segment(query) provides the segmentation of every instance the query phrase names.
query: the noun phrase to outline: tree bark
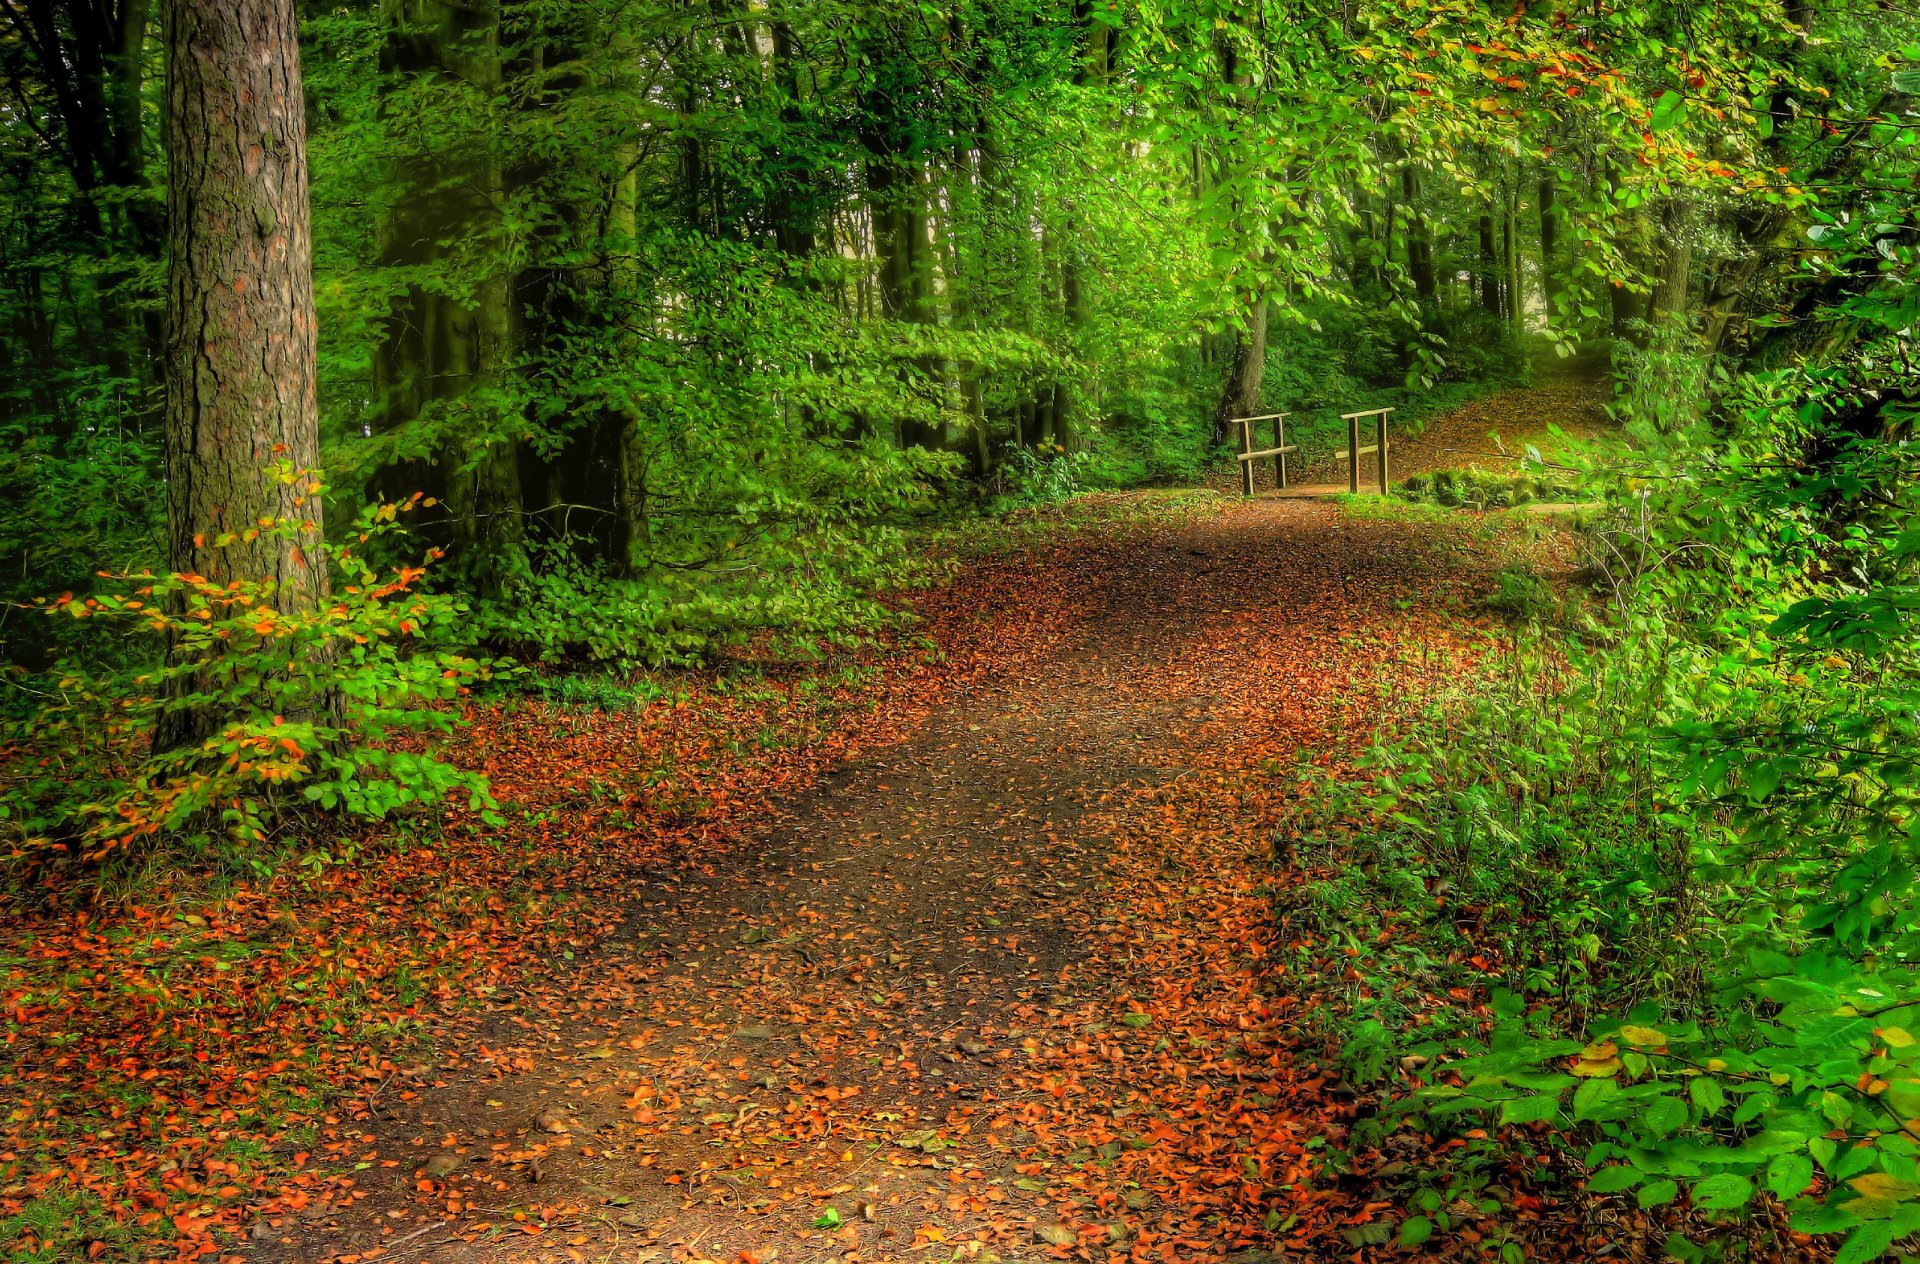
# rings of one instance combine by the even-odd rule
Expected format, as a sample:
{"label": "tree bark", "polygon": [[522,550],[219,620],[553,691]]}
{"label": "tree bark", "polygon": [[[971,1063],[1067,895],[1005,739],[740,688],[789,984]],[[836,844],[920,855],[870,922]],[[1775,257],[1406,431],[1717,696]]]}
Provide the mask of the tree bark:
{"label": "tree bark", "polygon": [[[169,566],[214,581],[270,584],[281,611],[309,610],[329,594],[321,506],[307,477],[268,478],[267,468],[282,463],[298,474],[318,464],[316,349],[303,88],[298,54],[296,0],[172,0],[164,37],[168,153],[167,222],[170,256],[164,373]],[[220,716],[181,713],[155,740],[162,747],[193,741],[213,730]],[[296,525],[291,539],[270,531],[246,538],[264,519]]]}
{"label": "tree bark", "polygon": [[1235,334],[1232,358],[1220,401],[1216,409],[1213,428],[1213,441],[1216,445],[1226,440],[1229,422],[1236,417],[1251,415],[1258,412],[1265,369],[1268,317],[1268,299],[1263,293],[1250,304],[1247,315],[1247,328]]}
{"label": "tree bark", "polygon": [[1478,278],[1480,289],[1480,299],[1483,310],[1498,317],[1504,311],[1492,216],[1488,213],[1478,216],[1479,260]]}
{"label": "tree bark", "polygon": [[1437,282],[1433,251],[1432,235],[1426,219],[1418,209],[1419,184],[1418,174],[1410,163],[1402,167],[1402,199],[1406,206],[1406,228],[1408,268],[1417,295],[1421,300],[1434,301],[1437,297]]}
{"label": "tree bark", "polygon": [[1660,272],[1649,299],[1648,322],[1657,326],[1673,315],[1685,313],[1688,309],[1691,277],[1691,205],[1669,200],[1662,213],[1663,248]]}

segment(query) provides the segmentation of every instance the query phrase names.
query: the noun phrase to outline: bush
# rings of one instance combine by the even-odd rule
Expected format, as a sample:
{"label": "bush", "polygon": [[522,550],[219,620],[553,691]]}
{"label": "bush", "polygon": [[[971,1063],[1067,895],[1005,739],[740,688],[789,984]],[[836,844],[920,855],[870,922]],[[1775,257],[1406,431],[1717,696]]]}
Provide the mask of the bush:
{"label": "bush", "polygon": [[[1336,837],[1333,871],[1425,876],[1415,895],[1379,877],[1359,901],[1401,935],[1418,926],[1417,978],[1387,959],[1368,964],[1369,1013],[1407,1014],[1436,994],[1462,1002],[1395,1028],[1429,1066],[1375,1128],[1464,1133],[1461,1155],[1524,1151],[1541,1125],[1580,1141],[1592,1193],[1630,1193],[1643,1209],[1688,1200],[1693,1237],[1712,1236],[1762,1198],[1782,1202],[1794,1231],[1845,1236],[1840,1257],[1858,1264],[1920,1228],[1920,767],[1920,631],[1914,484],[1884,478],[1884,447],[1825,423],[1821,381],[1792,372],[1747,380],[1725,403],[1723,430],[1703,449],[1682,426],[1658,454],[1642,450],[1590,541],[1590,566],[1610,609],[1553,640],[1522,645],[1466,695],[1373,747],[1358,784],[1333,784],[1317,817],[1330,833],[1349,815],[1381,826]],[[1682,1232],[1666,1243],[1672,1257],[1698,1260],[1706,1250]],[[1810,450],[1824,458],[1799,468],[1778,455]],[[1837,499],[1834,488],[1880,488],[1881,496]]]}
{"label": "bush", "polygon": [[[455,717],[441,706],[498,668],[455,652],[466,610],[460,601],[420,591],[427,564],[377,574],[359,560],[359,550],[394,531],[399,516],[424,501],[368,507],[347,534],[354,546],[321,546],[333,569],[333,595],[314,609],[281,609],[272,582],[218,584],[192,573],[103,573],[93,593],[39,601],[44,617],[70,621],[97,644],[131,637],[138,666],[118,667],[119,654],[69,654],[42,675],[15,674],[11,684],[30,705],[5,728],[0,757],[0,824],[17,860],[35,865],[64,854],[92,861],[169,839],[219,833],[242,846],[259,843],[284,809],[302,803],[376,819],[397,808],[461,796],[476,810],[492,807],[484,778],[392,740],[405,732],[447,733]],[[215,716],[214,732],[171,749],[157,749],[153,737],[168,721],[190,713]],[[297,525],[279,522],[266,530],[296,539]]]}

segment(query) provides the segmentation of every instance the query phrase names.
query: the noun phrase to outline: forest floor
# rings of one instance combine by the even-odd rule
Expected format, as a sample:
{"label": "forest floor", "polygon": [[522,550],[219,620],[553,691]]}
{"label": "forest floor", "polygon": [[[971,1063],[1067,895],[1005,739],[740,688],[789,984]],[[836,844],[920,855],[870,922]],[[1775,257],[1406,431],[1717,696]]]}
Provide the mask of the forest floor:
{"label": "forest floor", "polygon": [[1518,518],[1349,513],[1338,502],[1178,493],[1093,497],[1007,525],[1013,538],[916,599],[930,653],[866,654],[831,670],[725,672],[688,693],[504,704],[476,710],[465,746],[510,809],[505,831],[460,821],[443,833],[337,841],[287,872],[204,897],[154,890],[107,910],[21,915],[0,932],[7,1042],[0,1087],[16,1103],[0,1136],[0,1245],[22,1260],[227,1256],[265,1261],[730,1261],[1343,1259],[1401,1213],[1371,1195],[1365,1156],[1341,1155],[1356,1103],[1303,1032],[1319,998],[1288,969],[1304,945],[1275,943],[1273,834],[1303,791],[1299,765],[1340,763],[1375,727],[1458,675],[1487,642],[1475,602],[1517,553],[1552,553],[1551,534]]}
{"label": "forest floor", "polygon": [[1297,790],[1296,758],[1333,759],[1365,737],[1377,709],[1452,660],[1457,612],[1484,584],[1469,559],[1404,524],[1348,520],[1334,505],[1267,500],[1232,506],[1171,530],[1094,536],[1047,558],[1045,586],[1070,596],[1070,616],[1053,630],[1007,629],[1036,651],[958,688],[900,740],[851,759],[750,837],[634,883],[622,928],[589,957],[524,982],[521,1009],[493,1017],[474,1038],[488,1052],[437,1072],[448,1084],[338,1128],[365,1169],[346,1197],[284,1222],[280,1258],[480,1260],[847,1259],[1068,1256],[1205,1259],[1252,1247],[1341,1245],[1341,1231],[1382,1211],[1319,1170],[1350,1106],[1297,1056],[1295,1024],[1304,1003],[1272,969],[1269,835]]}

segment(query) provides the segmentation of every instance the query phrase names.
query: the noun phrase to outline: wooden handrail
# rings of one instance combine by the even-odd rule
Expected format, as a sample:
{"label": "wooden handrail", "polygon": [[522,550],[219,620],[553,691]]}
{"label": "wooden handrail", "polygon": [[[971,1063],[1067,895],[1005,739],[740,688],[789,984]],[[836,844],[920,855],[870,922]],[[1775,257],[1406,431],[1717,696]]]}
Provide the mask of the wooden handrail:
{"label": "wooden handrail", "polygon": [[[1359,490],[1359,460],[1362,455],[1375,454],[1380,495],[1389,495],[1389,447],[1387,431],[1387,415],[1394,410],[1391,406],[1342,414],[1340,418],[1348,423],[1349,492],[1357,495]],[[1364,448],[1360,443],[1361,420],[1368,417],[1375,418],[1375,443]]]}
{"label": "wooden handrail", "polygon": [[[1254,461],[1270,456],[1274,458],[1276,487],[1284,490],[1288,485],[1286,454],[1297,450],[1296,446],[1287,444],[1284,432],[1284,420],[1290,414],[1278,413],[1230,419],[1231,423],[1239,426],[1241,451],[1238,456],[1242,477],[1243,494],[1250,497],[1254,494]],[[1271,420],[1273,427],[1273,446],[1255,452],[1252,435],[1254,423]]]}

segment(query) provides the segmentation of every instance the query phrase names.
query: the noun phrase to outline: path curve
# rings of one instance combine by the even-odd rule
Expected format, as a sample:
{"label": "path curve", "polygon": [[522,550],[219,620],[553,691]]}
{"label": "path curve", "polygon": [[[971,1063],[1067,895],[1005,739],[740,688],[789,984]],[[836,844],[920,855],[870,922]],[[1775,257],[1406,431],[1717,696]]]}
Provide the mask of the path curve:
{"label": "path curve", "polygon": [[1290,998],[1267,916],[1271,825],[1298,790],[1292,760],[1329,758],[1363,738],[1381,696],[1407,678],[1388,664],[1448,655],[1458,614],[1492,562],[1396,522],[1347,520],[1333,504],[1259,499],[1169,530],[1092,534],[1041,562],[1082,595],[1066,628],[1038,628],[1011,666],[951,695],[900,742],[867,752],[791,803],[756,837],[636,878],[621,933],[575,964],[567,1013],[537,1001],[503,1012],[430,1088],[364,1121],[330,1120],[366,1159],[349,1194],[257,1229],[253,1256],[268,1261],[826,1260],[1259,1259],[1288,1248],[1317,1255],[1365,1206],[1319,1166],[1320,1147],[1343,1136],[1346,1103],[1312,1072],[1293,1021],[1310,998]]}

